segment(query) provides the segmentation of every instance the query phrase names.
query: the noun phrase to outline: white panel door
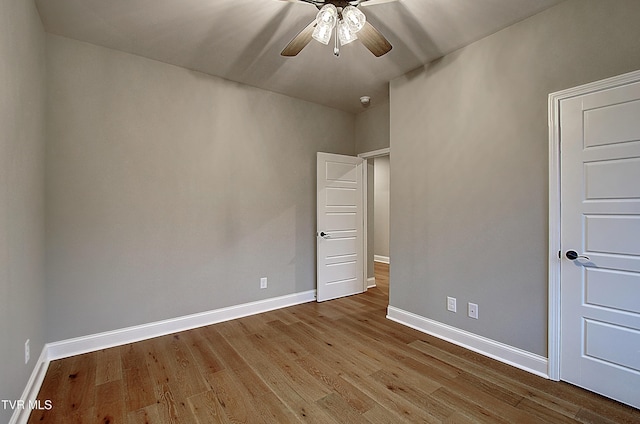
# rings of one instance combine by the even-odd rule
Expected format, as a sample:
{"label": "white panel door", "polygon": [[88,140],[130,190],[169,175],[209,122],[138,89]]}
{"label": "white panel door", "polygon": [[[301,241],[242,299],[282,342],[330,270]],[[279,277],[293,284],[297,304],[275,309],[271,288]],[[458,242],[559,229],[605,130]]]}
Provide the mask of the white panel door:
{"label": "white panel door", "polygon": [[562,246],[561,281],[561,351],[560,374],[561,379],[636,407],[640,409],[640,81],[564,100],[560,102],[561,160],[561,242]]}
{"label": "white panel door", "polygon": [[317,298],[318,302],[359,293],[365,291],[363,235],[364,228],[363,209],[363,160],[355,157],[323,153],[317,153]]}

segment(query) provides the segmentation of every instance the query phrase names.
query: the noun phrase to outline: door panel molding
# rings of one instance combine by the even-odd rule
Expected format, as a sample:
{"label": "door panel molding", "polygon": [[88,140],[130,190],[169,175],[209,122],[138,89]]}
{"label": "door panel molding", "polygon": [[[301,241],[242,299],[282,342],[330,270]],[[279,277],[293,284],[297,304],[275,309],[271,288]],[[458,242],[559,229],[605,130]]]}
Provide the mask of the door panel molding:
{"label": "door panel molding", "polygon": [[363,201],[363,160],[359,157],[317,152],[317,215],[316,219],[317,233],[317,270],[317,301],[319,302],[364,292],[367,288],[366,272],[364,264],[363,245],[364,222],[363,217],[364,208]]}
{"label": "door panel molding", "polygon": [[558,382],[560,376],[561,309],[561,257],[563,250],[561,239],[561,193],[560,140],[560,105],[561,101],[580,96],[633,83],[640,82],[640,70],[549,94],[548,105],[549,147],[549,238],[548,267],[548,377]]}

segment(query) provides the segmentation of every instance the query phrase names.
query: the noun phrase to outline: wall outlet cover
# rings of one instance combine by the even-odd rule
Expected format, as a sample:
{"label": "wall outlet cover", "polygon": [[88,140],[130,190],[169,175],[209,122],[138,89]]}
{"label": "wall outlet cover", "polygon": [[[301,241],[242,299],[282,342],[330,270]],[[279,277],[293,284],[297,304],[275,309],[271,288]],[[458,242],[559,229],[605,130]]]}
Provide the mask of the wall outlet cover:
{"label": "wall outlet cover", "polygon": [[447,310],[455,313],[456,311],[457,313],[457,303],[456,298],[452,297],[447,297]]}
{"label": "wall outlet cover", "polygon": [[30,341],[31,340],[27,339],[24,346],[25,362],[26,365],[29,362],[30,358]]}
{"label": "wall outlet cover", "polygon": [[468,304],[468,316],[471,318],[478,319],[478,305],[470,302]]}

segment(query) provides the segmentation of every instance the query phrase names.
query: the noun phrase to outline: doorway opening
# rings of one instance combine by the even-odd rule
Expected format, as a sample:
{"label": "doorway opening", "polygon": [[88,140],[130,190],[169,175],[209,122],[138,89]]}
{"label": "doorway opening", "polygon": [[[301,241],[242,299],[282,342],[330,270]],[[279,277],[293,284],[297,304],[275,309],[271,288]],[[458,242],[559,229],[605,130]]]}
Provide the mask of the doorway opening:
{"label": "doorway opening", "polygon": [[366,262],[366,279],[368,288],[379,287],[388,297],[389,289],[389,270],[390,264],[389,233],[390,176],[390,149],[387,148],[357,155],[364,160],[365,180],[365,197],[364,201],[366,213],[364,214],[365,224],[365,236],[364,247]]}

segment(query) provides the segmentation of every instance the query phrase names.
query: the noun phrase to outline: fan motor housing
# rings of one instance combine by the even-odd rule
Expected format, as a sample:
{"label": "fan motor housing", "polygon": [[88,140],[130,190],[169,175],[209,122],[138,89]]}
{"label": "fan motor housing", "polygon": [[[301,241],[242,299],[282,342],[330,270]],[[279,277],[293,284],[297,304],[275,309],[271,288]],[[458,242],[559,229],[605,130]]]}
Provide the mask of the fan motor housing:
{"label": "fan motor housing", "polygon": [[317,2],[316,5],[319,9],[323,7],[324,5],[328,4],[332,4],[337,8],[344,8],[350,5],[352,6],[356,6],[356,7],[362,2],[359,0],[354,0],[350,1],[346,0],[327,0],[323,2]]}

